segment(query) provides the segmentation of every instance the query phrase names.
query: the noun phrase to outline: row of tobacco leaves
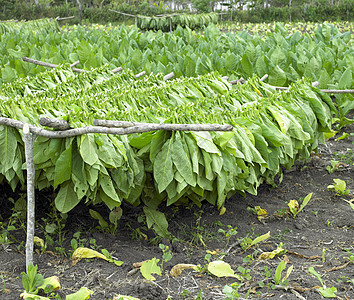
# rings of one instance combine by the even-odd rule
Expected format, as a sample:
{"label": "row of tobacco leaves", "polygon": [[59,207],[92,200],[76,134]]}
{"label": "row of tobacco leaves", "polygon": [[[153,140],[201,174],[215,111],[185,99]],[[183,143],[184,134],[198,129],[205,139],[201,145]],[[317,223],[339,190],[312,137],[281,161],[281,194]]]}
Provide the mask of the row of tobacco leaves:
{"label": "row of tobacco leaves", "polygon": [[[338,112],[329,96],[312,87],[310,82],[303,80],[293,83],[287,91],[278,92],[271,86],[260,81],[258,77],[252,77],[244,85],[232,86],[218,74],[211,73],[194,78],[180,78],[164,82],[162,75],[151,75],[137,79],[129,69],[115,75],[105,66],[75,75],[69,67],[62,66],[42,73],[33,78],[26,78],[0,86],[0,113],[2,117],[7,117],[39,126],[39,117],[44,116],[67,120],[73,129],[93,124],[93,119],[121,120],[154,123],[207,123],[230,124],[235,128],[230,132],[192,132],[158,131],[126,136],[90,134],[64,139],[50,139],[37,136],[34,147],[34,161],[36,168],[36,188],[58,187],[55,203],[60,212],[68,212],[81,201],[96,203],[104,202],[111,210],[125,201],[135,206],[143,203],[148,225],[162,236],[168,236],[167,223],[163,214],[158,211],[158,205],[187,204],[190,200],[199,206],[204,199],[221,209],[226,199],[237,192],[256,194],[258,186],[263,182],[273,184],[276,177],[281,177],[283,167],[291,167],[298,158],[309,158],[311,151],[316,150],[319,142],[324,142],[324,133],[331,130],[332,115]],[[8,182],[12,188],[25,183],[24,170],[24,148],[22,132],[11,127],[0,126],[0,152],[2,156],[0,163],[0,180]]]}

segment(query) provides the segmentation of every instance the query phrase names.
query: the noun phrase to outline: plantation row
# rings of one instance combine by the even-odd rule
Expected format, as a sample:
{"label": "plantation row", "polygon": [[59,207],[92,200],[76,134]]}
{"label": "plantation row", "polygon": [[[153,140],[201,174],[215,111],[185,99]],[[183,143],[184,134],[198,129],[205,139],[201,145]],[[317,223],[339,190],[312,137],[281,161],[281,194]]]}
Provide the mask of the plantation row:
{"label": "plantation row", "polygon": [[[43,73],[33,78],[27,78],[2,86],[0,90],[0,115],[40,126],[38,120],[41,115],[67,120],[73,128],[92,124],[94,119],[121,120],[154,123],[207,123],[230,124],[234,126],[233,132],[193,132],[159,131],[123,136],[89,134],[74,138],[52,139],[37,137],[34,148],[34,160],[36,168],[36,186],[40,189],[52,186],[61,186],[54,202],[60,211],[67,212],[83,199],[96,203],[103,202],[111,208],[119,206],[123,200],[137,206],[142,201],[151,209],[155,209],[162,201],[168,205],[192,201],[198,205],[205,200],[222,208],[226,198],[237,192],[255,194],[259,185],[263,182],[274,184],[274,178],[282,173],[281,166],[291,167],[296,159],[309,157],[311,151],[316,149],[319,141],[323,141],[323,132],[330,131],[332,114],[337,110],[328,96],[320,93],[305,80],[296,83],[286,92],[276,92],[274,88],[259,81],[257,77],[252,78],[245,84],[234,88],[217,74],[208,74],[193,78],[182,78],[165,82],[160,75],[151,75],[141,79],[136,79],[130,70],[112,76],[108,65],[88,72],[73,74],[67,67],[60,67]],[[0,127],[0,150],[3,155],[0,165],[1,179],[9,182],[14,189],[18,183],[24,183],[23,169],[24,153],[22,137],[18,130],[8,127]]]}
{"label": "plantation row", "polygon": [[22,56],[57,64],[80,60],[79,68],[89,69],[99,67],[107,63],[113,68],[118,67],[128,68],[137,73],[142,72],[167,74],[173,71],[177,77],[184,76],[188,77],[201,75],[216,71],[233,79],[237,79],[241,76],[247,78],[256,74],[260,77],[269,73],[268,83],[278,86],[286,86],[303,77],[320,82],[320,88],[344,88],[337,86],[343,73],[347,70],[353,75],[354,69],[354,52],[350,32],[341,33],[334,26],[326,24],[318,27],[314,36],[298,32],[289,35],[281,24],[275,25],[275,32],[262,37],[244,32],[232,33],[222,33],[214,26],[208,26],[202,34],[178,27],[172,34],[152,31],[141,32],[135,27],[120,26],[109,31],[90,29],[78,26],[59,32],[55,21],[53,21],[53,29],[38,31],[31,30],[29,25],[16,30],[16,34],[11,33],[1,35],[0,52],[2,66],[1,71],[0,84],[12,81],[20,77],[32,76],[44,71],[44,67],[32,65],[22,62]]}

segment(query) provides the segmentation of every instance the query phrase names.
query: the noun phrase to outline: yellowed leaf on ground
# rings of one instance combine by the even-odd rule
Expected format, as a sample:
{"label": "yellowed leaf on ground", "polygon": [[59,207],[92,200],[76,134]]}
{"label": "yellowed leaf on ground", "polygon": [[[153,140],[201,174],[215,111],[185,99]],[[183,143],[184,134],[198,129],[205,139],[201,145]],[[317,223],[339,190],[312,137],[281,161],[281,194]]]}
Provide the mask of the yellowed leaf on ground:
{"label": "yellowed leaf on ground", "polygon": [[268,217],[268,212],[264,209],[263,209],[259,206],[255,206],[255,211],[257,215],[257,219],[260,221],[262,221],[264,219]]}
{"label": "yellowed leaf on ground", "polygon": [[219,215],[223,215],[226,211],[226,209],[223,205],[223,207],[221,207],[219,211]]}
{"label": "yellowed leaf on ground", "polygon": [[87,258],[99,258],[109,261],[109,259],[105,256],[103,254],[91,249],[83,247],[78,247],[74,252],[72,256],[73,265],[74,265],[79,261],[82,259]]}
{"label": "yellowed leaf on ground", "polygon": [[24,292],[22,293],[21,293],[20,297],[23,299],[29,299],[44,300],[49,300],[51,299],[47,297],[43,297],[35,294]]}
{"label": "yellowed leaf on ground", "polygon": [[236,275],[233,270],[232,270],[230,265],[228,263],[218,260],[220,261],[214,261],[209,263],[208,266],[208,271],[212,274],[218,277],[232,277],[236,278],[240,280],[240,276]]}
{"label": "yellowed leaf on ground", "polygon": [[36,236],[34,238],[34,243],[42,247],[46,246],[45,245],[44,240]]}
{"label": "yellowed leaf on ground", "polygon": [[170,272],[170,275],[174,277],[176,277],[180,276],[183,270],[190,269],[197,270],[197,266],[193,264],[178,264],[174,266],[173,267]]}

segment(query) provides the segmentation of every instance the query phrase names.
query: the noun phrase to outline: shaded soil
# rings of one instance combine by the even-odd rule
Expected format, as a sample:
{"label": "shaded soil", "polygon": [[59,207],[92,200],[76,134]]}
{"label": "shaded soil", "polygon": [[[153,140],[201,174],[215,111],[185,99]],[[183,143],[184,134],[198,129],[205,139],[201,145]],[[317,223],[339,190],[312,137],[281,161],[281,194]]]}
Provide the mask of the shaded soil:
{"label": "shaded soil", "polygon": [[[264,299],[323,299],[317,289],[321,284],[307,269],[312,266],[321,276],[326,287],[336,287],[338,299],[354,299],[354,210],[342,199],[353,200],[353,194],[340,197],[326,188],[336,177],[346,181],[348,190],[354,191],[354,135],[347,139],[336,141],[332,139],[326,145],[321,145],[318,152],[306,163],[299,162],[289,170],[285,171],[282,183],[276,189],[262,184],[256,197],[249,194],[246,198],[236,195],[226,202],[226,212],[221,216],[214,207],[206,204],[200,209],[196,207],[176,207],[165,211],[169,220],[169,230],[176,237],[176,241],[160,240],[141,223],[142,209],[123,206],[124,214],[114,235],[97,227],[98,222],[90,217],[89,208],[83,205],[75,208],[69,215],[62,230],[63,243],[58,242],[58,229],[51,236],[55,244],[41,250],[38,246],[33,259],[44,277],[58,275],[62,287],[59,295],[63,298],[85,286],[94,292],[90,299],[113,299],[115,294],[130,295],[144,300],[189,299],[211,299],[225,299],[223,287],[239,281],[233,278],[217,278],[206,271],[207,250],[212,251],[211,261],[223,258],[237,274],[242,275],[241,267],[248,271],[238,289],[241,298]],[[21,274],[25,268],[24,243],[25,237],[23,228],[8,232],[10,244],[0,244],[0,299],[18,299],[22,289]],[[125,263],[120,267],[100,259],[82,260],[73,266],[70,257],[72,249],[70,242],[74,235],[79,245],[93,248],[97,250],[106,249],[114,256]],[[171,260],[163,263],[163,275],[150,282],[144,279],[139,271],[135,271],[132,264],[153,258],[163,258],[159,243],[169,246],[173,256]],[[46,240],[44,226],[55,222],[55,214],[50,208],[52,192],[37,193],[37,226],[36,235]],[[13,206],[8,198],[18,199],[21,191],[15,193],[3,185],[0,197],[0,220],[4,230],[11,220],[18,229],[21,223],[15,218],[10,219]],[[287,285],[275,285],[273,280],[276,268],[283,259],[287,262],[287,267],[294,266]],[[293,199],[300,201],[309,193],[314,193],[310,202],[294,219],[287,210],[287,202]],[[184,270],[177,279],[168,274],[171,268],[178,263],[200,264],[202,271]],[[253,239],[268,232],[272,234],[270,238],[246,250],[239,243],[246,237]],[[257,259],[261,252],[274,251],[281,242],[287,252],[272,259],[264,260]],[[251,209],[257,206],[267,210],[269,216],[259,221]],[[335,157],[342,162],[336,171],[330,174],[326,168]],[[228,225],[237,230],[237,234],[230,237],[229,241],[218,229],[229,230]],[[105,216],[106,208],[91,207]],[[354,132],[352,126],[345,128],[346,132]],[[65,252],[67,256],[59,255],[60,251]]]}

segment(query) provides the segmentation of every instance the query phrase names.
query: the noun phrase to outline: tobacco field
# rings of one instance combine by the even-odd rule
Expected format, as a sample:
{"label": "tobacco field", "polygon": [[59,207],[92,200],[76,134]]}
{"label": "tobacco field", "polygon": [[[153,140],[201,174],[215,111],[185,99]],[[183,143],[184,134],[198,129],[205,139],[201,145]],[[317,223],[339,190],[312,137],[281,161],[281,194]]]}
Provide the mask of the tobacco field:
{"label": "tobacco field", "polygon": [[[0,271],[3,287],[0,296],[4,299],[19,299],[20,291],[27,290],[21,297],[28,299],[122,299],[238,299],[254,298],[317,299],[327,298],[348,299],[354,298],[353,197],[353,119],[354,93],[329,93],[324,90],[351,90],[354,86],[354,58],[352,24],[340,26],[325,24],[289,31],[286,24],[275,23],[273,31],[264,34],[221,29],[212,24],[198,31],[178,25],[172,32],[150,31],[146,20],[138,27],[82,26],[60,27],[56,20],[0,23],[1,41],[0,116],[50,130],[54,129],[40,125],[40,117],[64,120],[72,130],[95,124],[96,120],[104,120],[159,124],[211,124],[232,125],[232,131],[174,131],[160,130],[121,135],[92,133],[66,138],[36,137],[33,150],[36,196],[36,248],[35,261],[44,277],[59,276],[42,288],[32,290],[19,279],[24,267],[25,216],[26,212],[26,162],[22,129],[0,125],[0,180],[2,190],[0,216],[0,259],[6,263]],[[58,65],[52,69],[22,61],[23,56]],[[77,61],[81,72],[77,73],[69,65]],[[163,77],[172,71],[175,77],[167,80]],[[59,278],[63,287],[57,291]],[[111,71],[122,66],[120,73]]]}

